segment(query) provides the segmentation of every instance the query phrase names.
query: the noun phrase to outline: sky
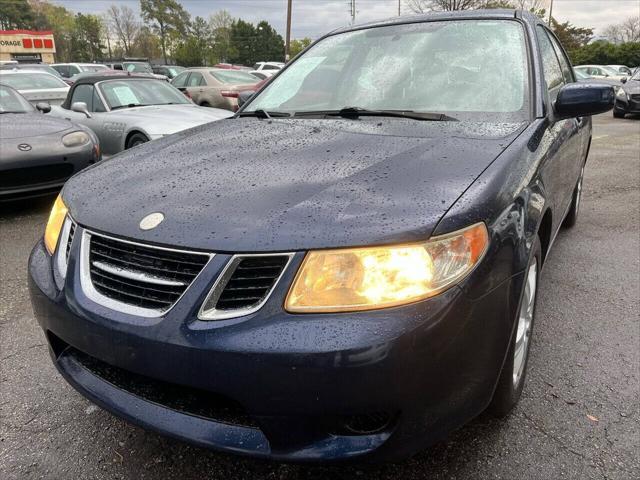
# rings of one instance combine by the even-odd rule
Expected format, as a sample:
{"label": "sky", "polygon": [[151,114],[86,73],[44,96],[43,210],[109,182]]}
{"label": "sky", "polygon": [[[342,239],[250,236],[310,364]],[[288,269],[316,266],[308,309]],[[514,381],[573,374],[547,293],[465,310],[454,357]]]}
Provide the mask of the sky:
{"label": "sky", "polygon": [[[594,28],[597,35],[611,23],[618,23],[628,17],[640,14],[640,0],[553,0],[553,17],[562,22],[568,21],[577,26]],[[349,0],[293,0],[292,19],[292,38],[317,37],[336,28],[350,24],[351,19],[350,14]],[[219,10],[226,9],[233,16],[254,23],[265,19],[284,36],[285,29],[287,0],[178,0],[192,16],[198,15],[205,18]],[[356,0],[356,23],[392,17],[398,14],[398,0]],[[83,13],[102,13],[112,4],[125,5],[139,12],[139,0],[49,0],[53,3],[60,4],[71,10]],[[403,14],[411,13],[405,5],[405,0],[401,0]]]}

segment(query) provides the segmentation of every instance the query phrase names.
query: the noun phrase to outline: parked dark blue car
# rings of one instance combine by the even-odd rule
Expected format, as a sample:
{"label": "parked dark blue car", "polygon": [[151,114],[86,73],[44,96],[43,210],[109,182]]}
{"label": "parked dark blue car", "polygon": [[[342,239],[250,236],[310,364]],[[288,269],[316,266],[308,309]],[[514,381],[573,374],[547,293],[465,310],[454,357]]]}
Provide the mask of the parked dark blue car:
{"label": "parked dark blue car", "polygon": [[406,456],[432,443],[487,409],[505,416],[518,400],[523,387],[541,269],[560,227],[576,223],[584,169],[591,140],[591,115],[611,109],[614,97],[611,86],[576,83],[569,60],[554,35],[534,16],[520,12],[497,10],[406,17],[344,29],[321,38],[251,98],[234,118],[182,132],[127,151],[70,179],[56,202],[43,239],[34,249],[29,264],[33,308],[48,340],[55,365],[68,382],[92,401],[121,417],[148,428],[205,447],[278,460],[317,461],[364,457],[382,461]]}

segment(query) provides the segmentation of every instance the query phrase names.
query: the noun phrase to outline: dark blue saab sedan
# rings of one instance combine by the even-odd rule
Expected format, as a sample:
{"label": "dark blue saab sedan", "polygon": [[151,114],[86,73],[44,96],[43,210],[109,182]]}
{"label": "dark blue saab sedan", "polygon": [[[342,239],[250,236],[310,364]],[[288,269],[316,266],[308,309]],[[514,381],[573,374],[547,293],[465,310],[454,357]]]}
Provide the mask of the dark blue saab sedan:
{"label": "dark blue saab sedan", "polygon": [[42,241],[35,246],[29,261],[31,295],[35,313],[49,343],[53,361],[64,378],[89,400],[133,423],[203,447],[287,461],[319,461],[355,458],[386,460],[410,456],[486,410],[506,416],[523,390],[541,269],[560,227],[576,223],[592,131],[590,115],[610,110],[615,97],[611,86],[576,83],[569,59],[557,39],[535,16],[516,11],[497,10],[407,17],[342,29],[318,40],[247,101],[234,118],[182,132],[129,150],[72,177],[56,200]]}

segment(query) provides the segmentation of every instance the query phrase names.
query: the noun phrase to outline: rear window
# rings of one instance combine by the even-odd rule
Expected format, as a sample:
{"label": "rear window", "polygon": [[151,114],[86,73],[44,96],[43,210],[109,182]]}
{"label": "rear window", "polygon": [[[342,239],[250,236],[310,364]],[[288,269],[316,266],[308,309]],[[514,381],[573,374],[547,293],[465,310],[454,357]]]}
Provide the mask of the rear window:
{"label": "rear window", "polygon": [[244,84],[257,83],[260,79],[248,73],[240,71],[230,70],[213,70],[209,73],[219,81],[223,83],[230,84]]}
{"label": "rear window", "polygon": [[68,87],[68,85],[58,78],[48,74],[32,72],[27,73],[0,74],[0,82],[4,83],[18,90],[25,90],[46,89],[61,88]]}

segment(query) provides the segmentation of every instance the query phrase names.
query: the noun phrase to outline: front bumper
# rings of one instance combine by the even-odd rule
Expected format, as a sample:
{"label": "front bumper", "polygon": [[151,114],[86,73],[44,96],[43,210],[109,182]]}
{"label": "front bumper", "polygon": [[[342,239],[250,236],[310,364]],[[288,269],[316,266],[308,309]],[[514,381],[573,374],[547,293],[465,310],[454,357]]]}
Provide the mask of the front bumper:
{"label": "front bumper", "polygon": [[[17,152],[13,138],[11,142],[5,140],[0,150],[5,152],[4,158],[0,158],[0,202],[18,200],[57,193],[71,176],[101,159],[99,150],[92,141],[83,146],[72,148],[65,147],[61,144],[57,145],[50,141],[43,145],[35,144],[33,150],[27,153]],[[18,153],[6,154],[14,151]]]}
{"label": "front bumper", "polygon": [[636,114],[640,113],[640,100],[630,99],[632,98],[621,99],[618,97],[616,97],[614,108],[619,111],[624,112],[630,114]]}
{"label": "front bumper", "polygon": [[[62,292],[56,286],[50,258],[41,241],[32,252],[29,263],[31,299],[36,316],[47,337],[55,365],[71,386],[100,406],[133,423],[197,445],[230,452],[289,461],[317,461],[369,457],[384,461],[409,455],[437,441],[484,410],[492,396],[508,346],[523,276],[515,275],[475,301],[458,287],[431,299],[403,307],[363,313],[323,315],[291,315],[282,311],[283,299],[303,255],[297,254],[265,306],[259,312],[242,318],[212,322],[198,321],[195,312],[229,257],[217,254],[168,315],[159,319],[142,319],[109,310],[85,297],[79,284],[75,240],[69,259],[68,273]],[[184,407],[166,400],[166,395],[148,395],[130,384],[162,385],[186,398],[205,396],[212,393],[239,407],[251,423],[237,422],[227,416]],[[352,424],[383,416],[377,428],[354,431]],[[131,377],[126,384],[114,378]]]}

